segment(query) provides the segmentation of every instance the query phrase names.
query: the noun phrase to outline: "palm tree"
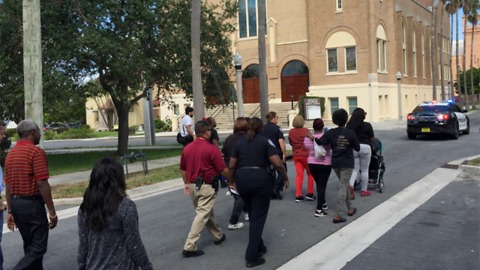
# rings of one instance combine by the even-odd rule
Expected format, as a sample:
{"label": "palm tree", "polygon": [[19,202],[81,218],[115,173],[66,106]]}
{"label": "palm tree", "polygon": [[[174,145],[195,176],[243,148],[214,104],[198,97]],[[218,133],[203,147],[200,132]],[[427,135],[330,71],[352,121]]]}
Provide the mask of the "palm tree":
{"label": "palm tree", "polygon": [[431,61],[432,81],[432,96],[433,100],[437,99],[436,89],[437,77],[435,65],[435,35],[436,29],[435,31],[436,25],[435,12],[437,4],[438,4],[438,0],[434,0],[432,7],[431,14],[431,29],[430,50]]}
{"label": "palm tree", "polygon": [[[462,7],[463,3],[462,0],[454,0],[453,2],[455,6],[456,12],[456,60],[457,80],[457,89],[458,93],[462,98],[462,90],[461,92],[462,87],[460,85],[460,79],[459,66],[460,68],[459,59],[459,27],[460,21],[458,9]],[[463,108],[463,100],[461,97],[460,101]],[[468,97],[466,97],[467,98],[466,100],[468,104]]]}
{"label": "palm tree", "polygon": [[442,100],[446,100],[445,95],[445,82],[444,77],[443,58],[443,49],[444,42],[443,44],[444,32],[444,22],[443,24],[444,17],[446,0],[441,0],[442,4],[442,6],[440,10],[441,12],[441,18],[440,22],[441,26],[440,37],[440,53],[439,57],[440,65],[441,88],[441,96]]}
{"label": "palm tree", "polygon": [[192,89],[194,101],[195,113],[195,122],[202,119],[205,115],[204,106],[204,97],[202,85],[201,70],[200,47],[200,41],[201,28],[200,24],[201,18],[201,0],[192,0],[191,17],[191,41],[192,63]]}
{"label": "palm tree", "polygon": [[[471,93],[473,97],[474,92],[473,75],[473,61],[474,57],[473,53],[474,43],[474,35],[475,27],[478,22],[478,17],[477,19],[478,14],[477,11],[480,7],[480,5],[479,0],[471,0],[470,3],[470,12],[467,17],[468,17],[468,21],[472,24],[472,32],[471,43],[470,68],[471,88]],[[473,99],[472,102],[473,107],[475,107],[475,102]]]}
{"label": "palm tree", "polygon": [[464,46],[463,44],[464,50],[464,54],[463,69],[463,73],[464,81],[463,79],[464,87],[464,91],[466,98],[466,105],[467,109],[469,108],[470,104],[469,105],[468,91],[466,81],[466,46],[465,42],[467,23],[467,18],[470,11],[470,0],[463,0],[464,23],[464,28],[463,26],[464,34],[463,32],[464,40]]}
{"label": "palm tree", "polygon": [[454,1],[449,1],[445,7],[445,9],[448,13],[450,16],[450,51],[450,69],[449,67],[450,76],[449,95],[449,99],[453,99],[453,71],[452,67],[453,65],[453,57],[452,53],[453,45],[453,30],[454,18],[453,13],[454,15],[457,11]]}

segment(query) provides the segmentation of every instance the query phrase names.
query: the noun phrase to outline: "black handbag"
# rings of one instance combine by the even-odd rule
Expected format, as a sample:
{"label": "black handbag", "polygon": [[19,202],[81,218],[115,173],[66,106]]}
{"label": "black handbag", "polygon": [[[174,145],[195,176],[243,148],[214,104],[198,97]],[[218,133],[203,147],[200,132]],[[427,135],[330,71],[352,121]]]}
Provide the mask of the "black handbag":
{"label": "black handbag", "polygon": [[181,135],[180,131],[177,135],[177,142],[180,144],[185,145],[185,137],[181,136]]}

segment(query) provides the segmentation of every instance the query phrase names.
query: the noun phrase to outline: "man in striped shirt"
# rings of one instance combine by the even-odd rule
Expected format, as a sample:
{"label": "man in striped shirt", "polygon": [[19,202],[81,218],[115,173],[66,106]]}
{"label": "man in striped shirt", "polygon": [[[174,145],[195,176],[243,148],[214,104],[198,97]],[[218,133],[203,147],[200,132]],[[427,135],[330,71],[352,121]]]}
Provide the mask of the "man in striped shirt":
{"label": "man in striped shirt", "polygon": [[[56,213],[51,194],[51,189],[48,181],[49,175],[46,154],[44,150],[36,146],[40,141],[41,134],[38,126],[33,120],[22,120],[17,127],[17,132],[20,138],[16,145],[9,152],[5,161],[5,176],[6,198],[8,206],[8,215],[7,224],[10,230],[14,230],[15,226],[18,228],[24,243],[24,256],[13,269],[43,269],[43,257],[47,250],[48,238],[49,229],[53,229],[57,224],[58,219]],[[48,209],[48,220],[45,208],[45,204]]]}

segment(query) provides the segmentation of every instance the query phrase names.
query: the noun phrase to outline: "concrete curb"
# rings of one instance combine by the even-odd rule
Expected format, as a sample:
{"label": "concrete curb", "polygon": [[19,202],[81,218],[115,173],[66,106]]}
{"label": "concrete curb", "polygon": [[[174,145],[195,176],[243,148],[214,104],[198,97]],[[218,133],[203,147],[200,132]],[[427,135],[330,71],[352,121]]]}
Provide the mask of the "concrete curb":
{"label": "concrete curb", "polygon": [[[156,193],[163,191],[168,191],[178,189],[183,187],[183,181],[180,177],[175,179],[167,180],[162,182],[150,185],[143,186],[132,189],[127,190],[127,195],[134,200],[140,198]],[[84,199],[81,197],[77,197],[75,198],[67,198],[55,199],[53,200],[55,205],[72,205],[79,206]]]}

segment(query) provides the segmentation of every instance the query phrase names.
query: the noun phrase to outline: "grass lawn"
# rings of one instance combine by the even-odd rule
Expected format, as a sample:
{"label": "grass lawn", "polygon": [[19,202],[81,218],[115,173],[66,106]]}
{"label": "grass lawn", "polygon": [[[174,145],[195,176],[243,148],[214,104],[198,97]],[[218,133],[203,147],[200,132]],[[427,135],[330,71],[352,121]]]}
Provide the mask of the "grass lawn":
{"label": "grass lawn", "polygon": [[[149,170],[149,174],[145,175],[141,172],[129,174],[127,181],[127,189],[132,189],[137,187],[149,185],[161,182],[172,179],[180,178],[180,170],[178,165],[173,165],[165,167],[152,170]],[[52,196],[54,199],[63,198],[71,198],[82,197],[88,185],[88,180],[83,182],[73,184],[52,186]]]}
{"label": "grass lawn", "polygon": [[470,160],[468,161],[468,165],[476,166],[480,166],[480,158],[476,158],[472,160]]}
{"label": "grass lawn", "polygon": [[[105,150],[107,151],[76,153],[54,154],[47,155],[50,175],[52,176],[62,174],[91,170],[96,161],[105,156],[114,157],[114,151]],[[171,149],[147,149],[142,152],[146,154],[148,160],[153,160],[177,156],[181,156],[182,148],[173,148]],[[132,152],[138,153],[138,150],[129,150],[128,153]]]}

